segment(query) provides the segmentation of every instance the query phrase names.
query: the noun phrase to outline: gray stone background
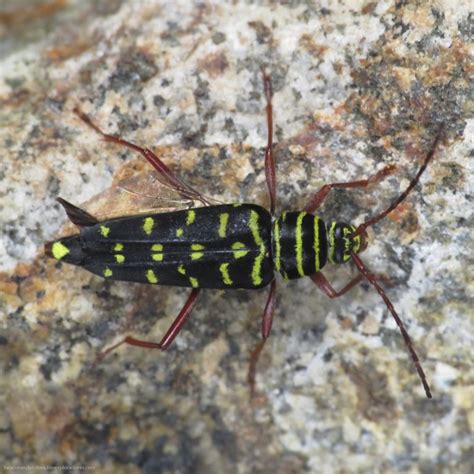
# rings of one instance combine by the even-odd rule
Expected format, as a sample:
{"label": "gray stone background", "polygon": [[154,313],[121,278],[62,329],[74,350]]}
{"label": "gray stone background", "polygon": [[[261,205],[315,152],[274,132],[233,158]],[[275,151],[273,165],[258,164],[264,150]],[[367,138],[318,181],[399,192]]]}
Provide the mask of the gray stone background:
{"label": "gray stone background", "polygon": [[[405,1],[243,2],[10,0],[0,2],[0,381],[0,465],[14,473],[24,466],[64,465],[89,467],[94,472],[134,473],[472,472],[473,387],[472,383],[473,269],[472,210],[473,180],[472,61],[473,18],[469,0]],[[430,146],[439,124],[445,123],[445,137],[421,182],[402,206],[370,231],[370,245],[362,258],[372,270],[384,275],[383,286],[407,325],[433,389],[434,400],[426,400],[399,333],[381,299],[367,283],[338,300],[327,300],[308,279],[285,284],[278,279],[279,304],[273,330],[258,368],[258,394],[251,402],[246,381],[249,353],[257,342],[266,292],[205,291],[189,323],[167,353],[123,347],[97,365],[96,354],[128,334],[158,341],[184,301],[185,290],[104,281],[82,270],[46,260],[42,250],[44,242],[58,236],[67,219],[55,200],[57,194],[79,205],[107,188],[136,156],[132,152],[102,142],[71,113],[76,104],[109,131],[155,149],[162,159],[195,187],[223,202],[247,201],[267,205],[263,163],[266,129],[260,66],[265,65],[273,76],[279,209],[298,210],[321,184],[363,178],[389,164],[397,165],[397,173],[369,191],[333,191],[321,211],[323,216],[358,223],[386,207],[407,185]],[[325,274],[340,288],[355,269],[330,267]],[[150,183],[151,170],[143,166],[143,183]],[[112,212],[114,200],[101,211]]]}

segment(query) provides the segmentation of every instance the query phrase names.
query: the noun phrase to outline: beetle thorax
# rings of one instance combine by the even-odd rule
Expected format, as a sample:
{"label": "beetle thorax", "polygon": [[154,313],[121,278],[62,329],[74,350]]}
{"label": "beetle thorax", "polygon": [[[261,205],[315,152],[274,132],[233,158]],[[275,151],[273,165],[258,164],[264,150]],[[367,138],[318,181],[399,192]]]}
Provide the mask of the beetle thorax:
{"label": "beetle thorax", "polygon": [[273,228],[272,244],[275,269],[286,279],[294,279],[312,275],[322,269],[328,260],[331,263],[345,263],[351,259],[351,252],[357,253],[363,249],[364,236],[352,236],[355,230],[353,225],[334,221],[327,224],[319,217],[302,211],[303,212],[284,212],[275,220]]}

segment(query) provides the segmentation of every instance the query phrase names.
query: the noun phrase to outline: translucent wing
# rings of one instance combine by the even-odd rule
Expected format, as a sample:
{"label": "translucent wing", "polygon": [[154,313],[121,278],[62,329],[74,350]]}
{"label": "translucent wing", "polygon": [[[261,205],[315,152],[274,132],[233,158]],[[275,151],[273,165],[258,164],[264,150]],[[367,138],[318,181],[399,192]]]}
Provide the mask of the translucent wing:
{"label": "translucent wing", "polygon": [[192,207],[199,207],[199,202],[184,196],[161,180],[158,174],[151,171],[148,163],[142,159],[136,159],[126,163],[114,177],[111,187],[93,197],[81,206],[99,220],[110,219],[123,216],[175,211]]}
{"label": "translucent wing", "polygon": [[[133,215],[169,212],[197,207],[202,207],[202,202],[183,195],[161,179],[159,174],[150,169],[150,165],[144,160],[139,158],[126,163],[115,175],[111,186],[81,204],[79,206],[100,221]],[[67,224],[63,230],[67,233],[76,232],[76,228],[71,224]]]}

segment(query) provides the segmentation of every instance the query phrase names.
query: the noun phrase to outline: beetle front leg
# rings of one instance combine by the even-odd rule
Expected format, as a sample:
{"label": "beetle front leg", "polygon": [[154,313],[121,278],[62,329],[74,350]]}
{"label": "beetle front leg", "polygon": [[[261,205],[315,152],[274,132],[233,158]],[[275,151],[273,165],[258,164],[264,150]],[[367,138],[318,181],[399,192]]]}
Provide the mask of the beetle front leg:
{"label": "beetle front leg", "polygon": [[351,280],[348,284],[338,291],[335,290],[326,278],[322,272],[318,272],[313,275],[309,276],[312,280],[318,287],[322,291],[330,298],[336,298],[342,296],[363,280],[365,279],[361,274]]}

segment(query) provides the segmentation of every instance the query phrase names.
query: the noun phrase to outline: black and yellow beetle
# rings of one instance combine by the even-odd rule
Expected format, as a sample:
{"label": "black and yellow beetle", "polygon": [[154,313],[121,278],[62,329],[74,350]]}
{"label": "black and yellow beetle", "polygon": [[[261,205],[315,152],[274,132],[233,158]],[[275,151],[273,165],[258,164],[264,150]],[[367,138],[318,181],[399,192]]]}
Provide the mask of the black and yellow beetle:
{"label": "black and yellow beetle", "polygon": [[[357,227],[341,222],[325,222],[314,213],[333,188],[361,188],[376,183],[393,172],[396,167],[388,166],[367,179],[352,182],[326,184],[310,198],[304,210],[299,212],[284,212],[275,216],[276,185],[272,138],[273,132],[272,90],[270,77],[264,71],[263,76],[266,101],[268,136],[265,158],[265,171],[270,200],[270,211],[256,204],[217,204],[188,185],[176,175],[150,150],[105,133],[76,107],[75,113],[107,141],[128,147],[142,154],[158,173],[162,182],[185,198],[201,202],[202,206],[179,211],[122,217],[100,221],[89,213],[58,197],[70,220],[80,228],[80,233],[46,243],[46,254],[60,261],[80,266],[104,278],[154,284],[188,287],[192,290],[185,304],[161,341],[157,343],[127,337],[105,351],[104,355],[123,343],[148,348],[166,349],[178,334],[191,312],[201,289],[255,289],[271,285],[262,320],[262,342],[252,354],[249,375],[250,385],[254,386],[255,368],[259,355],[270,332],[275,308],[275,272],[280,273],[286,280],[309,276],[322,291],[332,298],[341,296],[365,278],[373,285],[383,299],[399,327],[428,397],[432,397],[426,378],[407,332],[402,322],[382,288],[357,255],[367,246],[366,229],[382,219],[402,202],[417,182],[433,156],[442,134],[440,129],[418,172],[406,189],[386,210]],[[338,292],[333,288],[321,271],[327,262],[338,264],[353,261],[361,273]]]}

